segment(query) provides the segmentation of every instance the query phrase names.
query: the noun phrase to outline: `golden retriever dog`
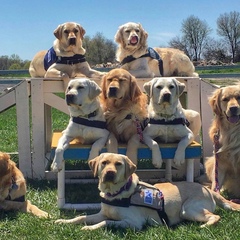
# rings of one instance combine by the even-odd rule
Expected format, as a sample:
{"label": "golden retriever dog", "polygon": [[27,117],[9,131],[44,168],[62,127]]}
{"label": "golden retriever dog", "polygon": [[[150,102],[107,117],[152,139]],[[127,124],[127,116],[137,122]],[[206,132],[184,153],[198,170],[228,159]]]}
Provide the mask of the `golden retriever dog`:
{"label": "golden retriever dog", "polygon": [[[143,132],[143,141],[152,151],[152,160],[153,164],[156,168],[160,168],[162,164],[162,158],[158,143],[158,142],[169,143],[179,142],[173,161],[178,167],[185,162],[185,149],[194,139],[199,132],[201,127],[201,122],[200,115],[198,112],[188,109],[187,111],[183,109],[179,99],[180,95],[184,92],[185,85],[174,78],[155,78],[144,84],[144,88],[150,99],[149,105],[148,107],[149,121]],[[190,117],[192,125],[190,129],[187,117]]]}
{"label": "golden retriever dog", "polygon": [[31,77],[39,77],[52,78],[57,77],[67,81],[66,86],[70,78],[87,76],[88,78],[101,79],[103,73],[95,70],[91,68],[85,58],[85,54],[86,50],[83,48],[82,43],[85,32],[84,28],[80,24],[73,22],[67,22],[58,26],[54,31],[54,35],[56,38],[53,43],[53,47],[47,51],[41,51],[36,54],[31,62],[29,70]]}
{"label": "golden retriever dog", "polygon": [[48,213],[39,209],[37,206],[33,205],[30,201],[25,199],[26,194],[27,190],[26,183],[25,179],[21,171],[17,168],[16,163],[12,161],[7,153],[0,152],[0,209],[5,211],[18,210],[26,213],[30,213],[36,216],[45,218],[48,217]]}
{"label": "golden retriever dog", "polygon": [[61,137],[58,142],[53,162],[51,166],[52,171],[57,172],[62,170],[64,158],[63,157],[64,151],[68,148],[69,144],[73,139],[77,139],[81,144],[91,144],[91,150],[89,154],[89,159],[96,158],[101,150],[105,145],[108,138],[109,132],[106,128],[106,122],[103,111],[101,107],[99,99],[99,95],[102,91],[98,84],[93,81],[86,78],[80,78],[78,79],[72,79],[69,83],[65,94],[66,102],[68,106],[70,114],[70,118],[69,123],[67,127],[63,132]]}
{"label": "golden retriever dog", "polygon": [[94,176],[98,176],[99,182],[98,186],[102,200],[101,205],[101,210],[96,214],[79,216],[72,219],[62,219],[56,220],[56,223],[86,224],[81,228],[84,230],[94,230],[103,227],[109,226],[125,228],[132,228],[140,231],[147,222],[150,225],[162,225],[166,223],[170,226],[177,224],[185,220],[196,221],[205,223],[201,227],[212,225],[216,223],[220,220],[220,216],[213,213],[215,211],[216,205],[227,210],[240,210],[240,205],[231,202],[227,200],[220,195],[198,183],[190,182],[162,183],[151,185],[139,181],[138,177],[134,172],[137,168],[127,156],[119,154],[104,153],[89,162],[89,165],[93,172]]}
{"label": "golden retriever dog", "polygon": [[[240,198],[240,190],[239,186],[240,180],[240,114],[240,84],[221,88],[216,90],[209,99],[209,103],[215,115],[212,121],[211,126],[209,130],[209,135],[216,148],[216,154],[208,158],[205,162],[205,166],[206,174],[211,183],[211,188],[214,189],[217,187],[221,190],[225,190],[228,192],[230,197],[236,198]],[[218,173],[216,179],[216,172]],[[217,163],[217,170],[216,168]]]}
{"label": "golden retriever dog", "polygon": [[123,69],[113,69],[102,78],[102,89],[101,100],[104,110],[105,117],[107,122],[107,127],[110,132],[109,139],[107,143],[108,152],[118,153],[118,143],[123,143],[127,144],[127,156],[131,156],[132,161],[137,165],[137,158],[136,154],[132,152],[132,147],[137,146],[142,136],[142,130],[144,127],[144,123],[147,118],[147,96],[140,89],[134,76],[133,76],[127,71]]}
{"label": "golden retriever dog", "polygon": [[119,45],[116,54],[116,59],[122,64],[122,68],[127,70],[136,77],[157,77],[162,76],[166,77],[173,76],[177,76],[198,77],[198,73],[195,73],[195,68],[193,64],[190,60],[188,56],[181,51],[177,49],[169,48],[149,48],[147,43],[148,33],[145,31],[140,23],[128,22],[128,23],[121,25],[115,35],[115,42]]}

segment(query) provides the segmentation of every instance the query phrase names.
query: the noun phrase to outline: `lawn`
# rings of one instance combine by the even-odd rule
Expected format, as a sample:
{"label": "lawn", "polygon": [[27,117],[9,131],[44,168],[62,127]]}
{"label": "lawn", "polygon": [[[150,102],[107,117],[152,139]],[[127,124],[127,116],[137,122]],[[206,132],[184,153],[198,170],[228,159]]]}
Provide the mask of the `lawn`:
{"label": "lawn", "polygon": [[[169,229],[166,227],[158,226],[152,227],[146,226],[142,231],[138,232],[128,229],[119,229],[113,228],[101,229],[91,232],[81,231],[81,226],[77,225],[60,225],[54,224],[54,220],[60,218],[70,218],[77,215],[87,213],[83,211],[78,212],[74,210],[59,210],[57,207],[57,189],[57,185],[56,181],[38,180],[27,179],[28,186],[27,197],[29,200],[40,208],[48,212],[52,217],[48,219],[40,219],[32,215],[18,212],[6,212],[0,211],[0,240],[12,240],[19,239],[23,240],[52,239],[56,240],[65,239],[88,239],[140,239],[138,240],[157,239],[176,240],[189,239],[210,240],[208,239],[235,240],[240,239],[240,231],[237,229],[240,224],[240,213],[236,212],[228,212],[225,210],[217,209],[216,213],[221,216],[221,220],[217,225],[205,228],[200,228],[200,223],[189,222],[185,222]],[[16,115],[16,109],[13,107],[0,114],[0,150],[3,151],[13,153],[17,152],[17,138]],[[83,196],[88,201],[92,201],[96,200],[98,195],[96,184],[77,184],[73,185],[67,185],[66,190],[71,199],[77,202],[79,198]],[[64,114],[54,110],[53,113],[53,130],[58,129],[64,129],[68,121],[68,117]],[[14,161],[18,162],[17,154],[13,154],[12,157]],[[94,211],[87,211],[88,214]]]}

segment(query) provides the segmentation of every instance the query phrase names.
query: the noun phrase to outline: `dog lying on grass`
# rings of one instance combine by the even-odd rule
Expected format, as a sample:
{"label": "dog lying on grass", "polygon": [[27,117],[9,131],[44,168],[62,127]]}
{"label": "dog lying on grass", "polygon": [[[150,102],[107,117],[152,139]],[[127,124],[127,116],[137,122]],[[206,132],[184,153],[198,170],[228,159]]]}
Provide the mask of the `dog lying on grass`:
{"label": "dog lying on grass", "polygon": [[27,188],[25,179],[21,171],[17,168],[15,163],[11,160],[9,155],[0,151],[0,209],[5,210],[3,211],[18,210],[27,213],[31,213],[36,216],[45,218],[49,216],[47,212],[40,210],[37,206],[33,205],[30,201],[25,199]]}
{"label": "dog lying on grass", "polygon": [[100,212],[96,214],[79,216],[70,220],[62,219],[57,220],[56,223],[65,223],[78,224],[83,223],[88,224],[81,228],[84,230],[94,230],[102,227],[111,226],[125,228],[129,227],[137,230],[141,230],[144,224],[157,225],[167,224],[171,226],[186,220],[196,221],[205,223],[201,227],[209,226],[215,224],[220,220],[220,216],[213,213],[217,205],[227,210],[240,210],[240,205],[231,202],[227,200],[220,195],[208,189],[197,183],[190,182],[160,183],[153,186],[139,181],[138,176],[134,173],[136,169],[136,165],[125,155],[109,153],[102,153],[101,155],[89,161],[89,165],[95,176],[99,177],[99,184],[98,186],[102,200]]}

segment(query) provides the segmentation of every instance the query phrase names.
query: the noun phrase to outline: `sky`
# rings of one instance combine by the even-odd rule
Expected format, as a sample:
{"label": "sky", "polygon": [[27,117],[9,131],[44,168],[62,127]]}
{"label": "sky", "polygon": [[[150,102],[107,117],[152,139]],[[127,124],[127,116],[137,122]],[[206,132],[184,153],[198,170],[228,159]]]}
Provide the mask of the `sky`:
{"label": "sky", "polygon": [[95,37],[96,33],[100,33],[107,39],[114,41],[114,37],[118,29],[118,27],[128,22],[134,22],[141,23],[143,27],[148,33],[148,45],[152,47],[164,47],[168,46],[168,42],[174,37],[181,36],[181,30],[182,22],[192,15],[206,22],[212,30],[211,37],[217,39],[221,38],[216,33],[216,22],[218,17],[222,14],[234,11],[240,12],[240,4],[239,0],[159,0],[113,0],[109,1],[105,0],[77,0],[73,1],[51,0],[25,0],[21,1],[17,0],[0,0],[0,18],[1,28],[0,33],[0,56],[16,54],[23,60],[31,60],[38,51],[51,48],[55,38],[52,32],[61,24],[67,22],[77,22],[84,28],[86,32],[85,36]]}

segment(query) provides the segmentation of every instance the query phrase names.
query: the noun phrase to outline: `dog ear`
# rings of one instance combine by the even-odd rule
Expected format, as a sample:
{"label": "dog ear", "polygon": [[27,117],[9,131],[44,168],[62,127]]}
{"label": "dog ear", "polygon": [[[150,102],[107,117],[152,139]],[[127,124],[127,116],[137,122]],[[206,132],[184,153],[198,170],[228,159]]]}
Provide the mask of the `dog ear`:
{"label": "dog ear", "polygon": [[54,34],[56,38],[60,40],[62,35],[61,33],[62,31],[63,24],[59,25],[58,26],[54,31]]}
{"label": "dog ear", "polygon": [[79,30],[81,39],[83,39],[83,35],[84,36],[86,32],[84,28],[79,24],[77,24],[77,26]]}
{"label": "dog ear", "polygon": [[185,84],[178,81],[179,80],[174,79],[176,82],[178,90],[178,96],[181,96],[184,91],[185,87]]}
{"label": "dog ear", "polygon": [[151,81],[147,82],[143,85],[143,87],[147,95],[151,98],[152,96],[152,87],[155,81],[153,78]]}
{"label": "dog ear", "polygon": [[139,22],[140,33],[141,31],[140,42],[141,46],[146,47],[147,43],[148,34],[144,29],[140,23]]}
{"label": "dog ear", "polygon": [[130,83],[130,97],[132,101],[136,100],[138,96],[139,97],[142,93],[142,92],[139,86],[138,86],[136,78],[133,76],[131,76]]}
{"label": "dog ear", "polygon": [[93,173],[94,177],[97,177],[98,175],[98,169],[99,161],[101,157],[99,156],[97,156],[97,157],[88,161],[88,164],[90,168]]}
{"label": "dog ear", "polygon": [[106,98],[107,100],[107,89],[106,85],[107,81],[107,75],[104,75],[102,78],[101,84],[102,94],[105,100]]}
{"label": "dog ear", "polygon": [[135,172],[137,168],[135,164],[126,156],[124,154],[125,168],[125,176],[123,176],[127,179]]}
{"label": "dog ear", "polygon": [[0,176],[2,176],[6,175],[9,171],[10,156],[8,154],[0,152]]}
{"label": "dog ear", "polygon": [[89,90],[89,96],[90,100],[92,100],[98,96],[102,91],[102,90],[97,83],[91,80],[89,82],[89,87],[90,85]]}
{"label": "dog ear", "polygon": [[121,44],[119,45],[124,45],[123,34],[124,26],[123,25],[119,27],[117,32],[116,33],[114,38],[115,42]]}
{"label": "dog ear", "polygon": [[220,98],[222,91],[222,89],[217,89],[213,94],[208,100],[209,100],[209,104],[211,107],[213,111],[216,115],[221,115],[222,111],[220,105]]}

